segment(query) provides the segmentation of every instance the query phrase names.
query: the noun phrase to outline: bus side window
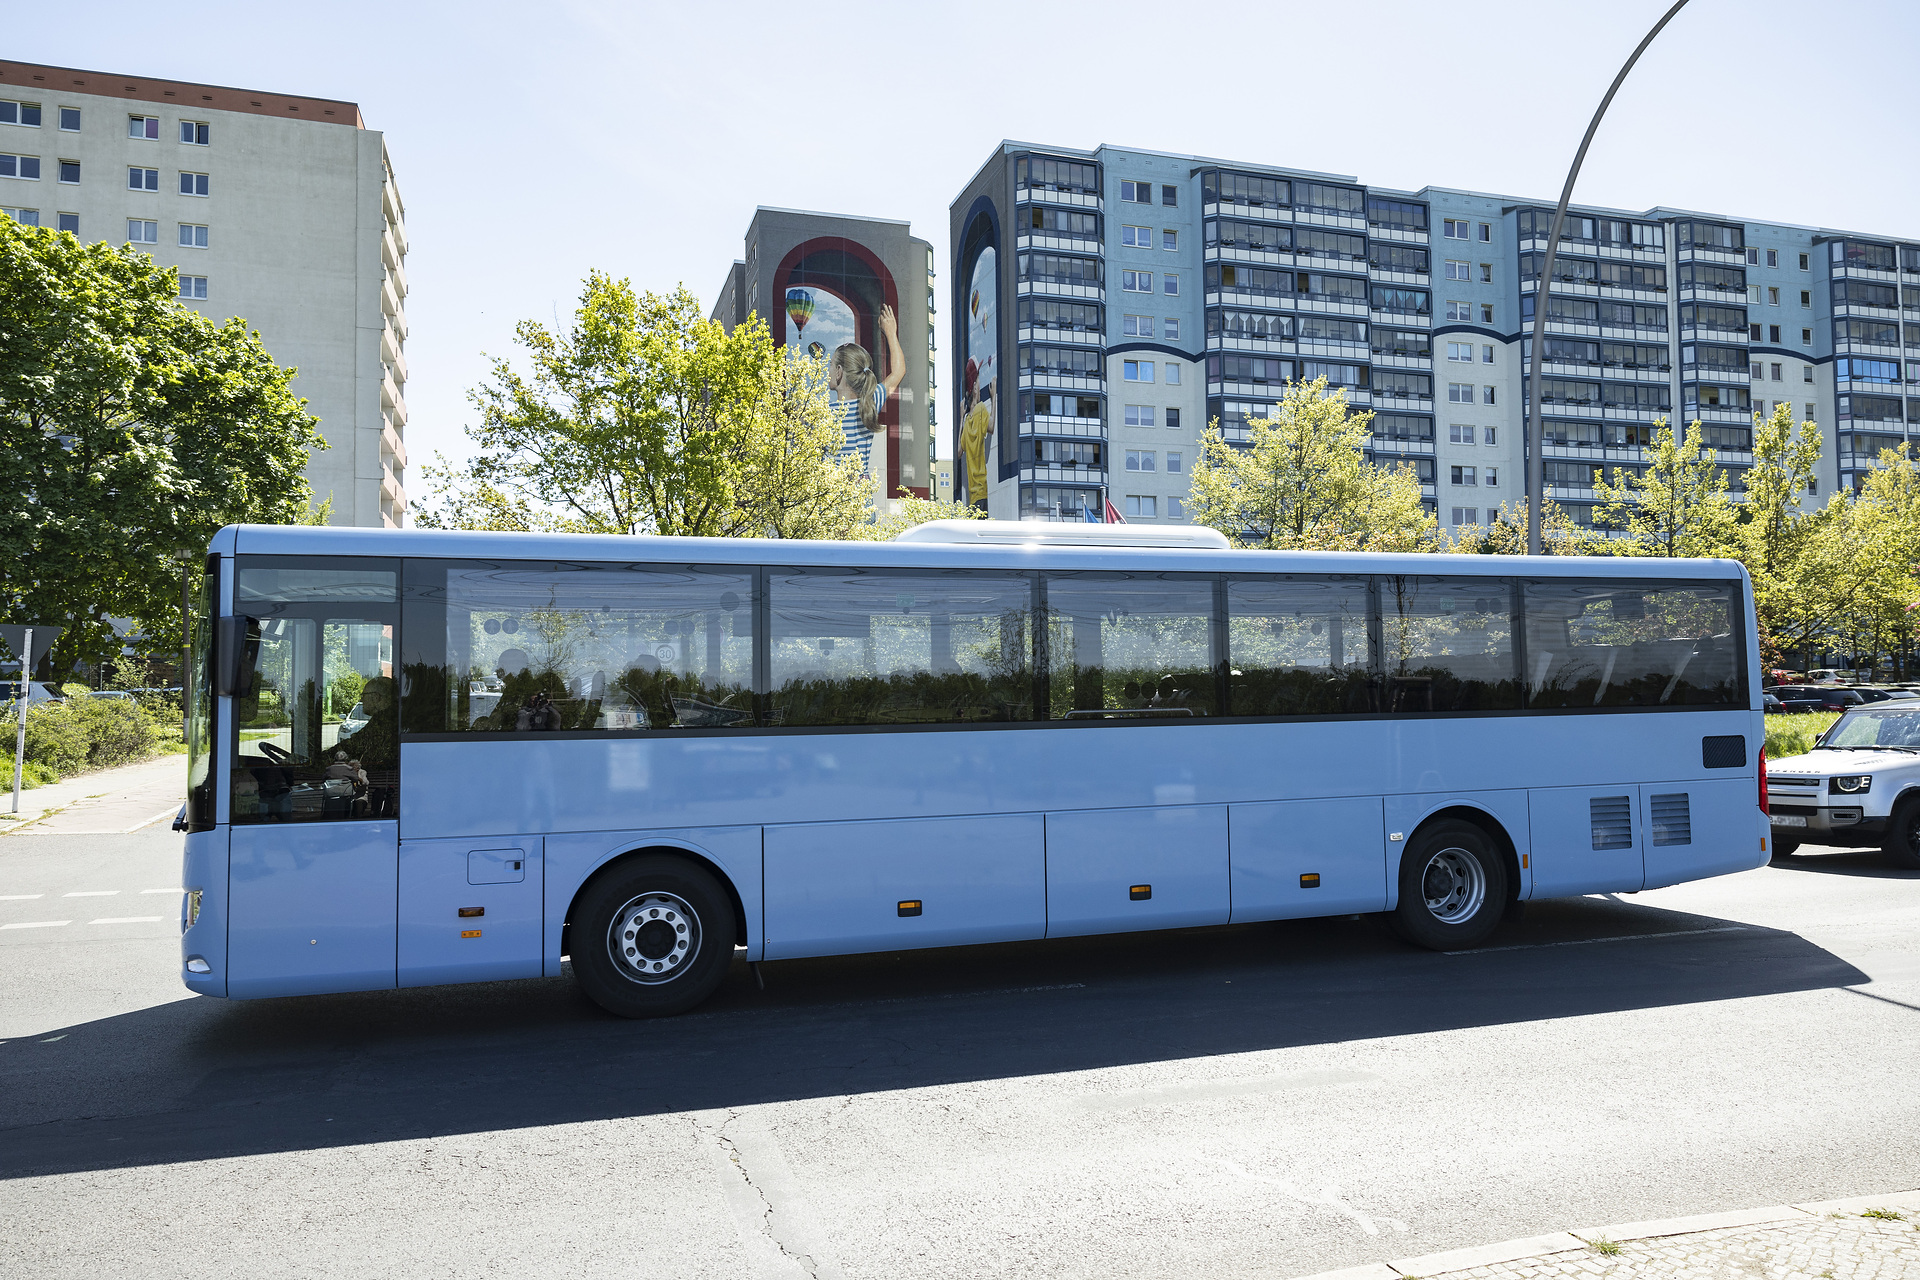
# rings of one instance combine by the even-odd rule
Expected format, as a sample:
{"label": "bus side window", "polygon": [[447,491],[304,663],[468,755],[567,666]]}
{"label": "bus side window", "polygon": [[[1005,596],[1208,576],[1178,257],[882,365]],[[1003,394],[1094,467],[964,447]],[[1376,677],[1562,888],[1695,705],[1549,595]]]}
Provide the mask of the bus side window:
{"label": "bus side window", "polygon": [[1213,579],[1192,574],[1062,572],[1045,574],[1050,719],[1111,719],[1188,718],[1216,715],[1216,659],[1212,651]]}
{"label": "bus side window", "polygon": [[1529,706],[1538,708],[1745,705],[1747,694],[1739,682],[1741,644],[1733,624],[1738,596],[1733,584],[1657,582],[1632,583],[1552,579],[1528,581],[1524,586],[1529,668],[1527,683]]}
{"label": "bus side window", "polygon": [[1233,578],[1227,583],[1228,715],[1245,716],[1360,714],[1373,710],[1373,686],[1368,639],[1368,579],[1359,576],[1346,578],[1288,575],[1265,578]]}
{"label": "bus side window", "polygon": [[1384,654],[1383,712],[1514,710],[1521,706],[1518,656],[1513,626],[1512,585],[1509,579],[1465,576],[1381,575],[1378,579]]}

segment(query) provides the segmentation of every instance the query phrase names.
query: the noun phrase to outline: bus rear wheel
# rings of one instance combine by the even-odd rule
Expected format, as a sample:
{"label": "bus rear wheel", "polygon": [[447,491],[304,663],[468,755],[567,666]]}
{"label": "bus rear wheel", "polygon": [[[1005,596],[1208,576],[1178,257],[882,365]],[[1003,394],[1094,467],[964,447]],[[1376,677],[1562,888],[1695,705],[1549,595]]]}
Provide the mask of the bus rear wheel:
{"label": "bus rear wheel", "polygon": [[642,855],[618,864],[592,882],[576,907],[570,925],[572,961],[576,980],[589,999],[610,1013],[627,1018],[661,1017],[681,1013],[704,1001],[723,981],[735,950],[735,922],[730,900],[712,875],[690,861],[669,855]]}
{"label": "bus rear wheel", "polygon": [[1500,922],[1507,905],[1508,888],[1506,864],[1483,829],[1469,822],[1449,819],[1421,829],[1410,843],[1401,861],[1398,904],[1387,922],[1405,941],[1434,950],[1454,950],[1478,946]]}

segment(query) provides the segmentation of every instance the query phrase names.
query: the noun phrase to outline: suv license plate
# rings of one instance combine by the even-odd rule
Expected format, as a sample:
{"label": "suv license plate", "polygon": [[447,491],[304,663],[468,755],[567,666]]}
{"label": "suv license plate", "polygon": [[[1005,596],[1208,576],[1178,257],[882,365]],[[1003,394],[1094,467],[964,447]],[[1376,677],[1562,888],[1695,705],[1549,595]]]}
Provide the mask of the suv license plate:
{"label": "suv license plate", "polygon": [[1778,827],[1806,827],[1808,823],[1807,817],[1800,815],[1785,815],[1775,814],[1770,816],[1771,825]]}

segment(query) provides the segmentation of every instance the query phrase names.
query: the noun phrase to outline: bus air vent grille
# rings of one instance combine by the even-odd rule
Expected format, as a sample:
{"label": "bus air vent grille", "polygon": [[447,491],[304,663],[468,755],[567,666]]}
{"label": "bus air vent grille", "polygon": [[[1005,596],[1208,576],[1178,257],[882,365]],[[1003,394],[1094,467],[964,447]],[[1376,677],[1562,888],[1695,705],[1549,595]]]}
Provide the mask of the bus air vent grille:
{"label": "bus air vent grille", "polygon": [[1593,848],[1599,850],[1632,847],[1631,813],[1632,807],[1630,796],[1592,797],[1590,804]]}
{"label": "bus air vent grille", "polygon": [[1686,792],[1666,795],[1654,795],[1651,799],[1651,843],[1656,846],[1669,845],[1685,845],[1691,843],[1689,796]]}

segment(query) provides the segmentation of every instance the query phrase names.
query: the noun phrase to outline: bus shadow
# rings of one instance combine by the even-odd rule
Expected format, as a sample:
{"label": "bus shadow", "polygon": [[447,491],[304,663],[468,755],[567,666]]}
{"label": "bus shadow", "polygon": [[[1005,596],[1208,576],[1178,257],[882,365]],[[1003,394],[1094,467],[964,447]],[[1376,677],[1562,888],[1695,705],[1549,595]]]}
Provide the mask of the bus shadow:
{"label": "bus shadow", "polygon": [[1830,849],[1822,847],[1811,850],[1804,845],[1801,850],[1785,858],[1776,858],[1770,865],[1773,869],[1855,877],[1895,880],[1920,880],[1920,871],[1896,865],[1887,855],[1877,848],[1864,848],[1853,850]]}
{"label": "bus shadow", "polygon": [[667,1021],[629,1022],[602,1015],[562,979],[238,1003],[191,998],[0,1045],[9,1092],[0,1106],[0,1178],[97,1170],[712,1109],[1535,1021],[1863,984],[1866,974],[1795,934],[1635,904],[1630,898],[1596,897],[1532,903],[1480,951],[1437,955],[1400,944],[1374,918],[1338,918],[767,964],[764,991],[743,963],[700,1011]]}

